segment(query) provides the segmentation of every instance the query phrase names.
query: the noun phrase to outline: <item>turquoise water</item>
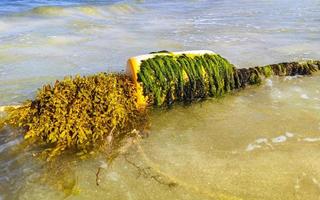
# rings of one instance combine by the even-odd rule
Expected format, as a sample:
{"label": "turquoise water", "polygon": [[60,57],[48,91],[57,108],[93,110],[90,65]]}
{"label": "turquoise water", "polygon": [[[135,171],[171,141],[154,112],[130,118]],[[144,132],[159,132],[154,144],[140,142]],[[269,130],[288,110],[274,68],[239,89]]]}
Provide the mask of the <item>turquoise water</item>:
{"label": "turquoise water", "polygon": [[[154,110],[151,114],[151,125],[150,136],[130,148],[127,157],[121,156],[107,169],[103,156],[83,161],[66,158],[52,174],[44,173],[46,166],[32,156],[36,150],[21,148],[22,137],[14,130],[1,130],[0,139],[0,199],[193,199],[248,199],[260,200],[293,199],[314,200],[320,197],[319,145],[320,139],[320,95],[319,88],[320,78],[319,73],[312,77],[272,78],[267,80],[259,87],[254,87],[219,100],[210,100],[188,106],[176,106],[169,110]],[[174,51],[197,49],[208,49],[217,52],[239,67],[243,67],[306,59],[320,59],[320,4],[318,0],[293,1],[285,0],[238,0],[190,0],[158,1],[152,0],[118,1],[16,1],[0,1],[0,105],[18,104],[28,98],[32,98],[39,87],[44,83],[50,83],[67,75],[90,74],[102,71],[124,71],[128,57],[164,49]],[[96,185],[96,171],[101,166],[100,186]],[[147,171],[139,171],[129,160]]]}

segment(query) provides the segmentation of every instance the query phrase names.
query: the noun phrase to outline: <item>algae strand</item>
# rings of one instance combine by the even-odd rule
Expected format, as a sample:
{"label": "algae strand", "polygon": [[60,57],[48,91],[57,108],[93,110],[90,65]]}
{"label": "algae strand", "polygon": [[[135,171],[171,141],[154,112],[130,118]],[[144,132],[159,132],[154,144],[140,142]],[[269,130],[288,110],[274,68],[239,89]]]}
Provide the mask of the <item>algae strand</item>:
{"label": "algae strand", "polygon": [[146,60],[143,60],[138,73],[138,82],[142,83],[144,95],[148,97],[150,103],[159,106],[172,104],[174,101],[189,102],[208,97],[220,97],[235,90],[242,89],[249,85],[257,85],[261,84],[262,80],[273,75],[282,76],[309,75],[318,70],[320,65],[318,61],[287,62],[269,65],[238,69],[224,58],[217,54],[189,55],[184,54],[180,55],[176,55],[170,54],[166,51],[164,55],[160,54]]}
{"label": "algae strand", "polygon": [[[49,158],[59,154],[68,149],[84,152],[96,151],[101,147],[107,145],[112,149],[117,143],[128,135],[133,129],[138,128],[145,122],[146,112],[138,108],[136,101],[136,90],[129,77],[122,74],[112,74],[101,73],[91,76],[85,76],[67,77],[61,81],[56,81],[54,85],[45,85],[38,92],[34,100],[25,102],[21,107],[7,109],[8,114],[5,120],[5,124],[23,129],[25,139],[31,138],[48,144],[48,152]],[[119,141],[114,143],[110,141]]]}

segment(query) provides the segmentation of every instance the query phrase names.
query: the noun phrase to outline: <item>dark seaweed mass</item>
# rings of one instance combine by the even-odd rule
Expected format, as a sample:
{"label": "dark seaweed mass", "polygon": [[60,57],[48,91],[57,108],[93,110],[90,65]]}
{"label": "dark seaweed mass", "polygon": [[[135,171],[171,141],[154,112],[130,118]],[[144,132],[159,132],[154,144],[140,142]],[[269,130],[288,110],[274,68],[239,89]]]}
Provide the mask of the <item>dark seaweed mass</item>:
{"label": "dark seaweed mass", "polygon": [[54,156],[62,152],[67,149],[74,149],[86,152],[101,146],[116,144],[144,121],[145,112],[137,107],[136,102],[136,90],[129,77],[121,74],[109,74],[102,73],[85,77],[76,76],[75,78],[69,77],[61,81],[57,81],[53,86],[49,85],[45,85],[38,92],[34,100],[25,102],[20,108],[9,108],[7,111],[8,115],[3,124],[21,127],[24,131],[25,138],[31,138],[50,145],[50,156]]}
{"label": "dark seaweed mass", "polygon": [[258,67],[246,68],[239,69],[235,67],[225,59],[219,55],[211,55],[207,54],[199,56],[189,56],[184,54],[180,56],[160,55],[142,61],[138,75],[138,81],[142,84],[144,91],[144,95],[149,97],[150,103],[157,105],[169,105],[176,101],[184,102],[188,102],[209,97],[219,97],[236,89],[244,88],[248,85],[253,85],[260,84],[263,78],[273,75],[285,76],[304,75],[310,75],[315,71],[319,70],[319,61],[310,61],[298,62],[282,63]]}

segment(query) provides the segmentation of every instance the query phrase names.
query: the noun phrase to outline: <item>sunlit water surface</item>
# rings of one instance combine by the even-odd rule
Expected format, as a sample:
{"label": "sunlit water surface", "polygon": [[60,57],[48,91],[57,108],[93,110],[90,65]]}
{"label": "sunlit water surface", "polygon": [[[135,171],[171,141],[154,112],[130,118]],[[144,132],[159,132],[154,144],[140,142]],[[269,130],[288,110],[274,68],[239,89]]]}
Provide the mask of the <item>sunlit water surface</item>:
{"label": "sunlit water surface", "polygon": [[[0,136],[0,199],[256,199],[300,199],[311,200],[320,198],[320,145],[320,74],[311,77],[275,78],[265,81],[261,86],[250,88],[218,100],[213,99],[187,106],[178,105],[168,110],[154,110],[151,115],[151,131],[148,138],[130,148],[126,157],[120,156],[108,169],[100,157],[74,163],[60,162],[61,170],[50,175],[43,173],[45,165],[31,157],[34,152],[21,147],[22,140],[14,130],[2,130]],[[76,74],[91,74],[102,71],[123,71],[127,57],[158,50],[170,50],[209,49],[217,52],[238,66],[243,67],[309,58],[320,59],[320,3],[315,0],[298,1],[274,0],[256,1],[252,0],[226,1],[193,0],[187,1],[114,1],[107,2],[77,1],[26,1],[5,1],[0,6],[0,105],[16,104],[25,99],[33,97],[37,88],[58,78]],[[96,173],[99,166],[103,167],[99,174],[100,184],[96,186]]]}

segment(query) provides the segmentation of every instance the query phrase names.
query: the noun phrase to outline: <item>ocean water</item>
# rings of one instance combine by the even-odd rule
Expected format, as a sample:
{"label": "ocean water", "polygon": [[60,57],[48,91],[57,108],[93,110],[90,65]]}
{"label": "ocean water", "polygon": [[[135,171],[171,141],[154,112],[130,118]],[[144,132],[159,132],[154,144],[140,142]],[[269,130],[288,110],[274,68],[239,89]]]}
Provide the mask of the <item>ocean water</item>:
{"label": "ocean water", "polygon": [[95,5],[105,5],[112,4],[117,2],[121,2],[118,0],[61,0],[63,1],[57,0],[2,0],[1,2],[0,13],[1,15],[5,15],[26,11],[37,7],[46,6],[76,6]]}
{"label": "ocean water", "polygon": [[185,1],[115,1],[52,1],[1,1],[1,6],[4,10],[0,18],[0,105],[15,104],[27,98],[32,98],[38,87],[45,83],[49,83],[58,78],[62,78],[67,75],[84,74],[90,74],[102,71],[121,71],[125,69],[127,59],[131,56],[164,49],[169,51],[199,49],[207,49],[215,51],[240,67],[244,67],[307,58],[319,58],[319,2],[315,0],[297,1],[288,1],[284,0],[276,1],[269,0],[261,1],[234,1],[189,0]]}
{"label": "ocean water", "polygon": [[[154,109],[151,115],[151,128],[149,137],[130,148],[128,155],[118,157],[110,167],[101,169],[100,186],[96,185],[96,171],[99,166],[105,166],[103,156],[82,161],[72,161],[72,166],[62,162],[60,170],[48,175],[42,172],[46,165],[32,157],[33,151],[21,148],[22,137],[13,129],[0,130],[0,199],[193,199],[251,199],[257,200],[296,199],[311,200],[320,198],[320,114],[320,73],[313,76],[285,78],[274,77],[265,81],[261,86],[251,88],[218,100],[213,99],[187,106],[177,105],[169,110]],[[113,71],[120,72],[125,69],[127,59],[132,56],[160,50],[176,51],[206,49],[215,51],[239,67],[245,67],[306,59],[320,59],[320,2],[316,0],[260,0],[189,0],[157,1],[153,0],[111,1],[83,1],[31,0],[11,1],[0,1],[0,106],[16,104],[33,97],[41,85],[71,75]]]}

